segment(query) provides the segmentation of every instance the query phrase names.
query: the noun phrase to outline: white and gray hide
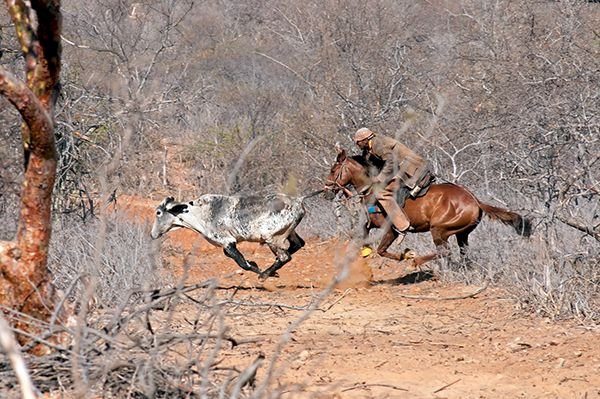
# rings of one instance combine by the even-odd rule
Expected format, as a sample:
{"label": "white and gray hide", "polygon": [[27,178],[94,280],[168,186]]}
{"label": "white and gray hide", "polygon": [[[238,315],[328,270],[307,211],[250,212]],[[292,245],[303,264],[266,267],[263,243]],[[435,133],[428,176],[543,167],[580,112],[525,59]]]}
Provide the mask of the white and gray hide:
{"label": "white and gray hide", "polygon": [[[277,270],[290,261],[291,255],[304,246],[305,242],[295,231],[305,214],[304,199],[319,194],[321,190],[302,197],[292,197],[282,194],[263,196],[229,196],[213,194],[206,194],[195,200],[185,203],[176,202],[172,197],[166,197],[156,209],[156,218],[150,235],[155,240],[175,227],[183,227],[196,231],[214,245],[222,247],[225,255],[233,259],[243,269],[257,273],[262,280],[272,276],[277,276]],[[236,243],[245,241],[267,244],[276,257],[275,263],[262,272],[255,262],[246,260],[236,247]]]}

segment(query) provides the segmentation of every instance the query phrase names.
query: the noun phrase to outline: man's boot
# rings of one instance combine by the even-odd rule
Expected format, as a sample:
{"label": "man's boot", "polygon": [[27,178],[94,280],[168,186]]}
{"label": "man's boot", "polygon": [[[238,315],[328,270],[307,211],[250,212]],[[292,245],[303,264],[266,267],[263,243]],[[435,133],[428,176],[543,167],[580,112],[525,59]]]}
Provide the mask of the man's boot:
{"label": "man's boot", "polygon": [[392,226],[396,232],[401,234],[405,234],[408,229],[409,229],[410,225],[408,218],[402,209],[398,208],[391,216]]}

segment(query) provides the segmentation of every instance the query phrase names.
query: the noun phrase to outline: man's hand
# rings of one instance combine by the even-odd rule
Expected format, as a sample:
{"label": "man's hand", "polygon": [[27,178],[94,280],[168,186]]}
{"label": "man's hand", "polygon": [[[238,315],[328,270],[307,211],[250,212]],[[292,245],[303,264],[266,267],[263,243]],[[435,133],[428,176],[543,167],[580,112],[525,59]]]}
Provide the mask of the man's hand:
{"label": "man's hand", "polygon": [[382,191],[385,187],[385,185],[382,180],[380,176],[376,176],[372,178],[372,184],[371,186],[374,193],[378,193]]}

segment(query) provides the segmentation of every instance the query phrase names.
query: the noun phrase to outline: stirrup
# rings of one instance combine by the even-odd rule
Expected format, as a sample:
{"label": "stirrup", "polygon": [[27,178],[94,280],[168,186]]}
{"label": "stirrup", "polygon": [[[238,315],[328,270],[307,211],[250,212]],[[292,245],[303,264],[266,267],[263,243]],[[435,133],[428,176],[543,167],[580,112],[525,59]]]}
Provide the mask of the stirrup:
{"label": "stirrup", "polygon": [[417,184],[410,192],[410,196],[414,198],[417,196],[422,189],[423,188],[418,185]]}

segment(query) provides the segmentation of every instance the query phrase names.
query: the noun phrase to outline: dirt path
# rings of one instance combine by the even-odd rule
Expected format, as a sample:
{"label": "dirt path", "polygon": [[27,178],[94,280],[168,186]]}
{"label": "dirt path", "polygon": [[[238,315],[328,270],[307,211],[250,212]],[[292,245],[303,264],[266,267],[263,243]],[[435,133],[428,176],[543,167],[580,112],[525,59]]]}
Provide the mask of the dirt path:
{"label": "dirt path", "polygon": [[[569,322],[554,322],[524,314],[502,290],[490,287],[473,297],[455,300],[416,299],[409,296],[436,297],[466,296],[478,288],[443,284],[429,280],[414,282],[415,273],[401,265],[376,258],[358,259],[352,263],[349,275],[304,322],[287,334],[286,330],[305,313],[299,309],[314,300],[332,280],[346,255],[346,244],[334,242],[309,242],[280,273],[280,278],[261,283],[254,274],[243,272],[219,250],[184,229],[171,233],[162,246],[166,269],[179,276],[186,268],[189,284],[217,277],[221,288],[217,292],[225,298],[235,294],[236,300],[258,305],[245,307],[229,323],[231,335],[256,339],[257,343],[241,345],[223,353],[222,364],[243,368],[263,352],[269,361],[279,343],[286,342],[279,354],[275,379],[290,398],[600,398],[600,331],[581,327]],[[273,261],[268,249],[253,244],[242,244],[240,249],[263,268]],[[261,367],[257,374],[259,384],[267,372],[267,367]],[[257,306],[276,303],[283,306]]]}

